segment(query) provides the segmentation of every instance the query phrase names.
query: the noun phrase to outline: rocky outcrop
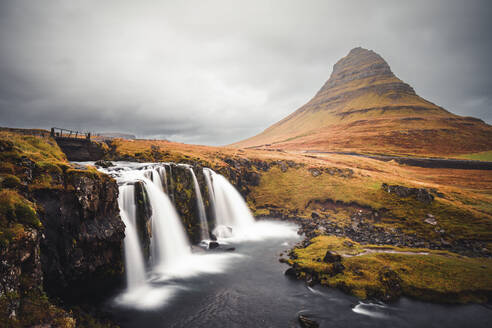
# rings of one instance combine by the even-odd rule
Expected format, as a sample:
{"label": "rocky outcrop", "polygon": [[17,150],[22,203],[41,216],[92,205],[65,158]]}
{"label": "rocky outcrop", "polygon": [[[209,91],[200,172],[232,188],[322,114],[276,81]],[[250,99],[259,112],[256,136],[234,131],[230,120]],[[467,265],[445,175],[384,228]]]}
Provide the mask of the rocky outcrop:
{"label": "rocky outcrop", "polygon": [[212,212],[208,199],[208,191],[203,173],[202,167],[198,165],[192,166],[171,163],[165,166],[167,179],[168,193],[173,202],[192,243],[197,243],[201,240],[199,215],[193,179],[189,167],[193,169],[200,187],[202,196],[207,213],[209,224],[213,223],[212,216]]}
{"label": "rocky outcrop", "polygon": [[423,203],[429,204],[434,200],[434,196],[432,195],[430,191],[424,188],[411,188],[403,186],[397,185],[390,185],[383,183],[381,187],[386,192],[391,194],[395,194],[401,198],[412,197],[419,201]]}
{"label": "rocky outcrop", "polygon": [[319,324],[315,321],[309,318],[305,315],[299,315],[298,317],[299,325],[303,328],[318,328],[319,326]]}
{"label": "rocky outcrop", "polygon": [[100,160],[104,157],[107,152],[109,148],[104,145],[106,144],[95,142],[90,140],[79,138],[80,139],[72,138],[68,138],[58,137],[54,139],[70,161],[95,161]]}
{"label": "rocky outcrop", "polygon": [[40,245],[41,234],[36,230],[31,228],[26,230],[20,239],[10,244],[5,248],[2,247],[0,253],[0,300],[3,316],[11,318],[15,318],[21,305],[21,296],[32,290],[41,289],[43,278],[40,257]]}
{"label": "rocky outcrop", "polygon": [[122,250],[122,241],[124,237],[124,225],[120,218],[117,201],[118,187],[114,180],[105,175],[89,174],[85,172],[71,172],[66,177],[68,184],[66,189],[39,189],[34,191],[32,196],[36,203],[40,205],[40,218],[44,228],[44,237],[40,244],[45,290],[51,295],[57,295],[69,301],[100,295],[118,285],[123,271]]}
{"label": "rocky outcrop", "polygon": [[134,186],[135,197],[136,207],[136,213],[137,231],[142,249],[144,258],[148,261],[150,257],[150,248],[152,233],[151,223],[152,209],[150,203],[148,199],[148,195],[143,182],[137,181]]}
{"label": "rocky outcrop", "polygon": [[[0,133],[0,239],[0,326],[24,327],[75,327],[78,314],[85,316],[95,324],[95,320],[86,314],[82,308],[90,307],[96,297],[103,297],[119,285],[123,269],[122,248],[125,227],[120,218],[117,201],[118,187],[115,180],[90,168],[80,168],[68,162],[53,138],[35,136],[27,129],[24,133]],[[63,310],[71,305],[77,305],[78,311]]]}

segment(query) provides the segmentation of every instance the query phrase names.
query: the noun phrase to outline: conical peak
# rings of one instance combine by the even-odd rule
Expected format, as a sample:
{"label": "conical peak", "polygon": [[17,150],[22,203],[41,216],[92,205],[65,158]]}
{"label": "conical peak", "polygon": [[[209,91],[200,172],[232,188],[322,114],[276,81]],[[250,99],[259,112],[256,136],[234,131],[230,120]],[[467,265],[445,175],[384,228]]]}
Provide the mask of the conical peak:
{"label": "conical peak", "polygon": [[371,78],[375,79],[380,78],[391,78],[395,77],[388,64],[380,55],[373,51],[359,47],[358,47],[351,50],[348,55],[339,60],[334,66],[330,79],[326,82],[321,91],[356,80]]}

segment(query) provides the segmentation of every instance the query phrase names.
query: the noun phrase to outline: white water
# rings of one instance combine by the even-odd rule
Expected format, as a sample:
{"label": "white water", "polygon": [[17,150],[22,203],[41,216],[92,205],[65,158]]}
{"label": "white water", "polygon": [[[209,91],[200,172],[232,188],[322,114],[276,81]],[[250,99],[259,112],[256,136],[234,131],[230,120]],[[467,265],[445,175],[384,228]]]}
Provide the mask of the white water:
{"label": "white water", "polygon": [[211,209],[212,209],[213,214],[212,218],[216,218],[215,207],[215,199],[212,182],[211,177],[212,172],[211,170],[207,168],[203,168],[203,172],[207,186],[208,191],[208,195]]}
{"label": "white water", "polygon": [[162,182],[162,178],[161,176],[158,168],[151,170],[151,179],[152,181],[161,192],[165,193]]}
{"label": "white water", "polygon": [[359,314],[364,315],[371,317],[380,319],[384,319],[388,318],[387,314],[385,312],[386,306],[384,305],[379,304],[375,303],[368,303],[360,302],[354,307],[353,307],[352,311]]}
{"label": "white water", "polygon": [[120,211],[120,215],[126,227],[125,232],[124,245],[125,263],[125,267],[128,290],[131,290],[140,287],[145,284],[146,275],[145,272],[144,262],[136,228],[136,212],[134,194],[134,185],[123,185],[119,187],[119,195],[118,202]]}
{"label": "white water", "polygon": [[154,269],[163,272],[177,264],[191,254],[191,248],[180,219],[167,195],[153,182],[147,179],[143,179],[145,186],[149,198],[149,202],[152,209],[151,221],[152,225],[151,254]]}
{"label": "white water", "polygon": [[[121,305],[140,309],[151,309],[165,305],[178,293],[187,288],[184,279],[194,276],[206,274],[220,274],[239,261],[243,261],[244,255],[233,252],[208,252],[204,251],[193,254],[181,221],[163,187],[163,180],[167,182],[165,175],[165,168],[155,164],[117,163],[116,167],[100,170],[115,177],[120,185],[119,203],[121,216],[126,225],[124,245],[125,251],[125,266],[128,283],[127,290],[116,298],[116,302]],[[257,241],[272,238],[298,237],[295,226],[271,222],[255,222],[242,197],[226,179],[208,169],[206,176],[209,191],[213,192],[209,196],[216,212],[222,214],[217,216],[217,223],[231,234],[220,234],[219,244],[226,245],[230,243],[234,246],[243,241]],[[134,187],[132,182],[143,181],[152,210],[151,225],[152,225],[151,252],[152,267],[150,272],[145,272],[145,264],[136,227],[136,206],[134,198]],[[169,190],[166,185],[167,192],[173,192],[172,170],[170,165]],[[195,190],[200,191],[196,181]]]}
{"label": "white water", "polygon": [[255,221],[250,211],[242,197],[236,189],[221,175],[210,170],[214,196],[214,205],[216,220],[216,226],[213,233],[219,238],[223,238],[236,237],[250,229],[254,225]]}
{"label": "white water", "polygon": [[208,240],[210,237],[207,219],[204,205],[203,200],[198,182],[195,174],[192,167],[188,167],[188,168],[191,173],[193,179],[195,192],[197,203],[199,217],[200,221],[201,235],[201,239],[204,240]]}

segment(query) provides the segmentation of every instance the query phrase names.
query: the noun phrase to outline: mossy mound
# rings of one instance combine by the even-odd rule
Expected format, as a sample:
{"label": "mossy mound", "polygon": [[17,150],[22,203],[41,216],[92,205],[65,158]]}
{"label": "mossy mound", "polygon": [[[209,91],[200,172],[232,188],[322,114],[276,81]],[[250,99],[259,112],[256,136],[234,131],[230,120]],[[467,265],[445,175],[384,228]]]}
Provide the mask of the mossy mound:
{"label": "mossy mound", "polygon": [[[362,245],[349,239],[332,236],[319,236],[311,240],[311,244],[304,248],[296,248],[289,263],[298,269],[300,277],[306,277],[306,273],[314,273],[322,285],[339,288],[353,294],[362,299],[373,298],[388,300],[393,300],[401,295],[418,298],[422,300],[449,303],[486,302],[492,298],[492,259],[484,258],[469,258],[449,252],[423,249],[391,247],[391,246]],[[341,264],[344,268],[341,273],[333,274],[333,264],[324,262],[323,259],[327,251],[332,251],[342,256]]]}

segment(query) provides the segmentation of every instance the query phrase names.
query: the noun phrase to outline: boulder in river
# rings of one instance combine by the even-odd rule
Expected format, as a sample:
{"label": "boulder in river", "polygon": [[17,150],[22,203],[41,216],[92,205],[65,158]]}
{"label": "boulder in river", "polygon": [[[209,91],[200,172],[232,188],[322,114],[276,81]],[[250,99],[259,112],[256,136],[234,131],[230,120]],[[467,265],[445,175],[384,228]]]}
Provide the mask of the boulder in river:
{"label": "boulder in river", "polygon": [[311,319],[304,315],[299,315],[298,319],[299,323],[302,328],[318,328],[319,326],[319,324],[315,321]]}
{"label": "boulder in river", "polygon": [[209,244],[209,249],[214,249],[219,247],[220,246],[218,242],[214,241],[211,241]]}
{"label": "boulder in river", "polygon": [[94,164],[99,167],[106,168],[113,166],[115,165],[110,161],[103,160],[99,160],[94,163]]}
{"label": "boulder in river", "polygon": [[296,278],[297,276],[296,270],[295,269],[291,267],[286,270],[284,274],[288,277],[292,278]]}

